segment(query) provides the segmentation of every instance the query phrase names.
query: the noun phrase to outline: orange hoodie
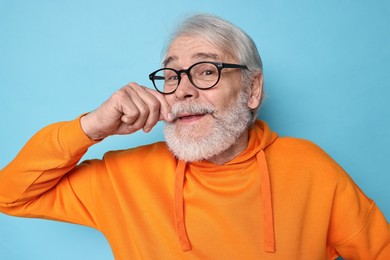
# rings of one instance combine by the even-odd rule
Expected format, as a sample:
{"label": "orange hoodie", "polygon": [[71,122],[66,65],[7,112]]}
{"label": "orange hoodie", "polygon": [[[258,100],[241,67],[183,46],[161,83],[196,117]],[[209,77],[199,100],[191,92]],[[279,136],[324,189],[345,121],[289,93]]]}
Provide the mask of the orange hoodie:
{"label": "orange hoodie", "polygon": [[101,231],[109,240],[115,259],[333,259],[340,255],[347,259],[390,259],[390,238],[389,225],[380,211],[371,200],[367,198],[344,171],[326,153],[310,142],[292,138],[278,138],[264,122],[257,121],[251,132],[247,149],[233,160],[223,165],[216,165],[206,161],[186,163],[175,159],[163,142],[127,150],[110,152],[101,160],[92,160],[76,165],[93,141],[89,140],[82,131],[78,120],[51,125],[43,129],[32,138],[13,161],[0,172],[0,211],[17,216],[45,218],[76,223],[93,227]]}

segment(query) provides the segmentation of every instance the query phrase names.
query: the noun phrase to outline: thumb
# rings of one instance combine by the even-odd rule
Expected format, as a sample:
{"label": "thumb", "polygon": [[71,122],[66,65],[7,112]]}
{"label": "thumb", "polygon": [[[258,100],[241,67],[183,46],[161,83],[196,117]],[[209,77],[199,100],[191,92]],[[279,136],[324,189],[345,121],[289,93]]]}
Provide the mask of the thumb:
{"label": "thumb", "polygon": [[150,93],[156,98],[157,98],[160,103],[160,113],[159,120],[163,120],[168,122],[172,122],[174,118],[173,119],[173,115],[171,111],[172,109],[171,107],[166,100],[165,95],[162,94],[152,89],[146,88],[146,90]]}

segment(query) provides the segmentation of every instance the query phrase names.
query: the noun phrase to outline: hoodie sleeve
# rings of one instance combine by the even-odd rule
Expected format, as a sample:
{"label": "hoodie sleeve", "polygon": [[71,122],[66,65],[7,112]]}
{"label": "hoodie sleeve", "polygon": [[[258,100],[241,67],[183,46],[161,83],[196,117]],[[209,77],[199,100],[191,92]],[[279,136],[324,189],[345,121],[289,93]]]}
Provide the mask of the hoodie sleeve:
{"label": "hoodie sleeve", "polygon": [[29,140],[13,161],[0,171],[0,211],[7,214],[24,217],[37,217],[70,222],[95,227],[96,223],[93,217],[93,192],[92,194],[93,174],[95,170],[94,162],[86,162],[75,167],[90,146],[95,143],[86,136],[82,130],[78,119],[71,121],[52,124],[42,129]]}
{"label": "hoodie sleeve", "polygon": [[345,175],[340,180],[336,188],[329,230],[329,242],[332,244],[336,254],[341,256],[346,259],[372,259],[383,260],[390,259],[390,227],[383,214],[373,201],[366,196],[353,181],[349,176]]}

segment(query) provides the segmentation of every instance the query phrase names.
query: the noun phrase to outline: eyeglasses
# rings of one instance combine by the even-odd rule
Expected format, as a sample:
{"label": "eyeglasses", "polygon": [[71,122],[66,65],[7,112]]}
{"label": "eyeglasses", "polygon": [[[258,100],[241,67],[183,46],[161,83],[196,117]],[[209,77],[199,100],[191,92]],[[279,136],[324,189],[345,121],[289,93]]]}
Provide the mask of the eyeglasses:
{"label": "eyeglasses", "polygon": [[185,70],[177,70],[170,68],[162,68],[153,72],[149,75],[149,79],[152,81],[154,86],[157,91],[163,94],[171,94],[175,92],[179,85],[182,77],[181,76],[184,72],[188,77],[190,81],[196,88],[204,90],[209,89],[213,87],[219,82],[221,75],[222,69],[227,68],[233,68],[244,69],[249,70],[246,65],[232,64],[217,62],[213,62],[206,61],[200,62],[194,64]]}

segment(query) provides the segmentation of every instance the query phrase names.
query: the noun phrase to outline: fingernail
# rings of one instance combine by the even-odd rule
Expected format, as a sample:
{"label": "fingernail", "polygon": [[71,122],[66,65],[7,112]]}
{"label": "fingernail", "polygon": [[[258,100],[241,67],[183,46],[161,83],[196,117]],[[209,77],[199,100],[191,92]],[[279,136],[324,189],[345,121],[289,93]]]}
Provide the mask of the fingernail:
{"label": "fingernail", "polygon": [[174,118],[172,113],[168,113],[167,116],[168,121],[173,121]]}

